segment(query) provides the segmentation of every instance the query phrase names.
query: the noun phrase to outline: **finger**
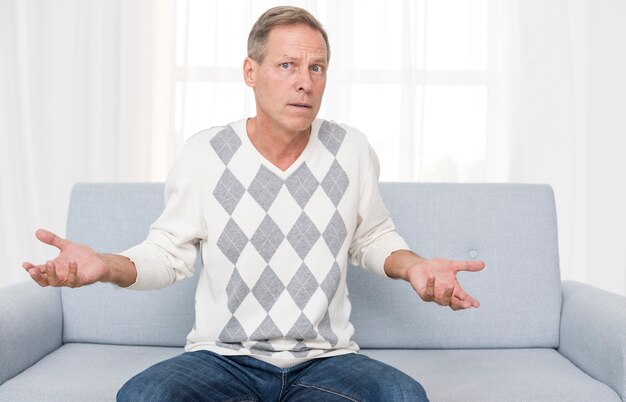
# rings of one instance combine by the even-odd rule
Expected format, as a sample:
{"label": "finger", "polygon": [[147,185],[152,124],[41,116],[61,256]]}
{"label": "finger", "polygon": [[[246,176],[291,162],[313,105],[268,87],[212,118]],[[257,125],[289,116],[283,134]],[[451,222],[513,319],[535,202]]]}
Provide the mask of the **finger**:
{"label": "finger", "polygon": [[424,301],[433,301],[435,297],[435,290],[434,292],[435,284],[435,278],[433,277],[428,277],[426,287],[423,293],[422,298]]}
{"label": "finger", "polygon": [[485,267],[484,261],[476,260],[469,261],[452,261],[452,264],[456,271],[466,271],[475,272],[483,270]]}
{"label": "finger", "polygon": [[58,277],[55,264],[51,261],[47,261],[49,262],[46,262],[46,267],[47,271],[46,272],[48,280],[48,283],[52,286],[59,286],[60,279]]}
{"label": "finger", "polygon": [[443,306],[448,306],[451,304],[451,300],[453,295],[454,288],[452,287],[446,287],[442,295],[437,302],[439,304]]}
{"label": "finger", "polygon": [[457,290],[457,291],[454,296],[453,299],[457,299],[459,304],[461,304],[465,307],[462,308],[468,308],[472,307],[477,308],[480,306],[480,303],[474,298],[462,290]]}
{"label": "finger", "polygon": [[39,286],[44,287],[49,286],[47,279],[41,274],[40,270],[36,267],[32,267],[32,268],[28,270],[28,272],[31,277]]}
{"label": "finger", "polygon": [[454,292],[454,297],[455,297],[461,300],[464,300],[470,297],[459,285]]}
{"label": "finger", "polygon": [[477,299],[470,297],[469,300],[471,304],[472,307],[476,308],[480,307],[480,303]]}
{"label": "finger", "polygon": [[37,238],[44,243],[56,247],[61,251],[65,243],[64,239],[51,232],[44,229],[38,229],[35,234]]}
{"label": "finger", "polygon": [[452,298],[452,302],[450,304],[450,308],[455,311],[461,310],[465,310],[473,306],[469,302],[465,301],[457,300],[459,299]]}
{"label": "finger", "polygon": [[67,281],[66,286],[73,288],[78,286],[78,274],[77,276],[78,264],[75,262],[70,262],[69,265],[67,277]]}
{"label": "finger", "polygon": [[30,270],[34,268],[38,269],[40,273],[45,273],[46,270],[45,265],[46,264],[35,265],[29,262],[24,262],[22,265],[22,266],[27,272]]}
{"label": "finger", "polygon": [[451,301],[450,308],[455,311],[460,310],[471,308],[472,306],[471,301],[467,300],[460,299],[455,296],[454,295]]}

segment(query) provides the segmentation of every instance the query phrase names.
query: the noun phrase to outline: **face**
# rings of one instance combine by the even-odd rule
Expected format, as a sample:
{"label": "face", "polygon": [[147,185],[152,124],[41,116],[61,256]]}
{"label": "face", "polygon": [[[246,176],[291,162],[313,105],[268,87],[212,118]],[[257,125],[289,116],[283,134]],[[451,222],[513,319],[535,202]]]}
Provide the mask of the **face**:
{"label": "face", "polygon": [[265,128],[297,134],[309,129],[319,110],[326,83],[327,55],[325,42],[320,32],[306,25],[277,26],[271,30],[265,48],[265,57],[261,65],[248,57],[244,63],[244,76],[247,84],[254,89],[258,120]]}

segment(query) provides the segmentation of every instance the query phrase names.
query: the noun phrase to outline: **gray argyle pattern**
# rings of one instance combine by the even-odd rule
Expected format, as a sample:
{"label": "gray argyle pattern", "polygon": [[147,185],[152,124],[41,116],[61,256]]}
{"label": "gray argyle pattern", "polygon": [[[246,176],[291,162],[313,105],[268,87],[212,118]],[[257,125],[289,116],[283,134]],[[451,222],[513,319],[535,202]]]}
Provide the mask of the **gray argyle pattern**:
{"label": "gray argyle pattern", "polygon": [[[216,243],[217,247],[235,267],[226,287],[228,308],[232,316],[221,331],[217,345],[236,350],[246,347],[253,353],[270,356],[275,352],[271,339],[286,338],[295,342],[290,353],[297,357],[306,357],[311,349],[306,344],[307,340],[326,340],[332,349],[339,341],[332,328],[327,305],[324,317],[309,317],[307,306],[312,299],[326,301],[329,305],[336,292],[341,276],[340,266],[337,261],[341,249],[348,236],[346,225],[337,209],[351,182],[336,157],[347,132],[338,125],[324,121],[319,131],[318,138],[333,160],[326,172],[316,176],[304,161],[284,180],[261,163],[251,182],[247,186],[239,180],[231,164],[232,159],[241,149],[242,141],[230,126],[216,134],[210,142],[213,149],[225,166],[212,193],[229,218]],[[329,206],[334,206],[335,213],[325,222],[314,222],[305,209],[314,196],[325,197]],[[294,214],[290,229],[280,228],[276,214],[281,214],[281,204],[274,205],[282,191],[282,197],[291,197],[299,209],[299,214]],[[233,214],[244,197],[259,205],[254,210],[265,214],[254,231],[249,229],[250,224],[245,214]],[[313,248],[321,245],[327,248],[334,260],[328,267],[312,267],[307,265],[307,257]],[[239,263],[244,250],[255,250],[266,265],[259,273],[250,273]],[[256,329],[245,331],[241,318],[253,302],[257,311],[266,315]],[[287,327],[271,313],[285,303],[285,297],[289,299],[286,303],[297,308]],[[286,247],[291,248],[289,266],[272,266],[275,255]]]}

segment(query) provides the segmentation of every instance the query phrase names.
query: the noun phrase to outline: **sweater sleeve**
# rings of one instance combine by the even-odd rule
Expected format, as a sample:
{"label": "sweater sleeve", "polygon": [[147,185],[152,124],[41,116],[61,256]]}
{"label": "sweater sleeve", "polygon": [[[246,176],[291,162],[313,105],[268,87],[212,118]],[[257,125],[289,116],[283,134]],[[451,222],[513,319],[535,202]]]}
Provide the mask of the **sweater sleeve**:
{"label": "sweater sleeve", "polygon": [[169,174],[165,186],[165,208],[159,218],[151,225],[149,233],[145,241],[120,253],[134,262],[137,270],[137,281],[129,289],[145,290],[161,288],[173,284],[177,280],[194,275],[194,264],[197,257],[201,239],[206,238],[206,224],[203,215],[203,176],[200,169],[195,166],[198,162],[197,149],[192,138],[188,141]]}
{"label": "sweater sleeve", "polygon": [[384,266],[386,258],[394,251],[409,248],[405,240],[396,232],[394,224],[384,204],[378,188],[379,172],[379,161],[374,151],[368,144],[368,154],[364,169],[364,174],[361,178],[360,199],[358,207],[357,226],[349,250],[352,264],[361,266],[385,277]]}

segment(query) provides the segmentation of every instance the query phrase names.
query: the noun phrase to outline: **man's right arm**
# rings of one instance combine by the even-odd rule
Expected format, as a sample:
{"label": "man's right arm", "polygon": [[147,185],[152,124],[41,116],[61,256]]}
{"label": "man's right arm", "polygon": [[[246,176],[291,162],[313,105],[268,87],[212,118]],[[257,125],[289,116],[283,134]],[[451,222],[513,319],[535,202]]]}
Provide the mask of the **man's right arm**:
{"label": "man's right arm", "polygon": [[140,290],[157,289],[170,285],[180,279],[193,275],[196,258],[201,240],[206,238],[206,226],[203,210],[206,186],[206,152],[211,146],[209,142],[211,137],[207,135],[196,135],[189,140],[170,171],[165,187],[165,207],[161,215],[152,225],[145,241],[118,254],[99,254],[89,247],[59,237],[45,230],[39,230],[36,235],[40,241],[59,248],[61,254],[53,260],[37,266],[26,261],[23,266],[40,286],[67,286],[76,287],[98,282],[111,282],[120,286]]}

